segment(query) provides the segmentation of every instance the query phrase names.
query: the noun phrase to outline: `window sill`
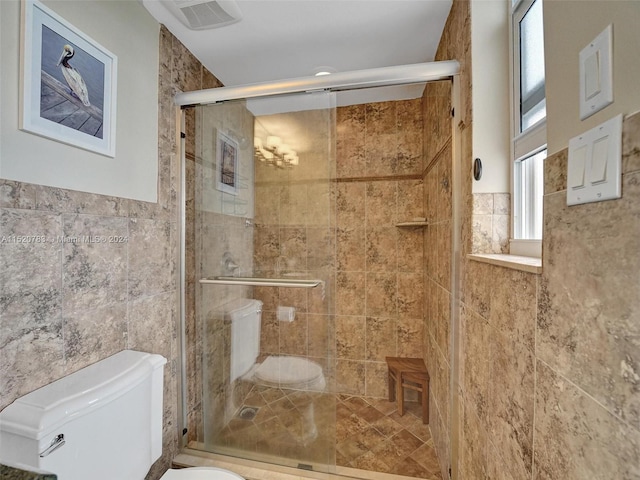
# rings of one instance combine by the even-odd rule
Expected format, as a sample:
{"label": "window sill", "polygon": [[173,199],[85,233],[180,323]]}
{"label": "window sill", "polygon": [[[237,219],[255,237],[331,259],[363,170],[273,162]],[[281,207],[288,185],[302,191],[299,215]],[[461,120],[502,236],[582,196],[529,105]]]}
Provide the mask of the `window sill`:
{"label": "window sill", "polygon": [[472,260],[480,262],[530,273],[538,274],[542,274],[542,260],[538,258],[506,254],[470,254],[466,257]]}

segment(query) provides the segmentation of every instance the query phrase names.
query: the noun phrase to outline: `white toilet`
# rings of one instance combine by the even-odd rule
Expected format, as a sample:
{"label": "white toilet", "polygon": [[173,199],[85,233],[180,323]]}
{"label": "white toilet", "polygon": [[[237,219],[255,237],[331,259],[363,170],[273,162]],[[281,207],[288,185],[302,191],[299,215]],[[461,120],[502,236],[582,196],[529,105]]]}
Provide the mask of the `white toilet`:
{"label": "white toilet", "polygon": [[230,381],[232,382],[238,378],[263,385],[296,390],[304,390],[325,391],[326,381],[321,366],[309,359],[292,356],[281,356],[277,355],[269,356],[260,363],[256,363],[260,352],[260,339],[262,302],[258,300],[241,298],[228,303],[224,307],[224,312],[227,320],[231,322],[231,340]]}
{"label": "white toilet", "polygon": [[[125,350],[19,398],[0,413],[0,463],[24,469],[50,472],[57,475],[58,480],[142,480],[162,453],[163,407],[163,369],[166,359],[159,355]],[[238,474],[216,468],[196,467],[166,471],[161,480],[243,480]]]}

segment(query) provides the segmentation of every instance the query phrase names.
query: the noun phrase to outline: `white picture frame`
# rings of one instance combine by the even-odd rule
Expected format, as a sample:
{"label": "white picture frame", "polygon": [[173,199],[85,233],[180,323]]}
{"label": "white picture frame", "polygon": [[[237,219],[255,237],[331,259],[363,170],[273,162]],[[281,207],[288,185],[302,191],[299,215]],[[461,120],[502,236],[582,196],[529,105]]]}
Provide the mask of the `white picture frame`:
{"label": "white picture frame", "polygon": [[22,0],[21,88],[20,129],[60,142],[110,157],[115,157],[116,123],[116,113],[117,57],[112,53],[36,0]]}
{"label": "white picture frame", "polygon": [[218,130],[216,134],[216,189],[223,192],[234,195],[238,195],[239,185],[239,176],[238,167],[239,153],[238,142],[222,132]]}

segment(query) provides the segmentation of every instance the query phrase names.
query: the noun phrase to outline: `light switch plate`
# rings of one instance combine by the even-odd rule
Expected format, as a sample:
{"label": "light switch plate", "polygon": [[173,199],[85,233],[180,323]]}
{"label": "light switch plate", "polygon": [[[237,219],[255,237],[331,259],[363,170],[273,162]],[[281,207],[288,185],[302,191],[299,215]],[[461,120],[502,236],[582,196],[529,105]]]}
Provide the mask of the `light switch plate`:
{"label": "light switch plate", "polygon": [[570,140],[569,145],[567,184],[567,205],[573,205],[602,201],[621,197],[621,166],[622,128],[622,116],[621,114]]}
{"label": "light switch plate", "polygon": [[580,119],[584,120],[613,102],[612,55],[612,25],[610,25],[579,53],[580,77]]}

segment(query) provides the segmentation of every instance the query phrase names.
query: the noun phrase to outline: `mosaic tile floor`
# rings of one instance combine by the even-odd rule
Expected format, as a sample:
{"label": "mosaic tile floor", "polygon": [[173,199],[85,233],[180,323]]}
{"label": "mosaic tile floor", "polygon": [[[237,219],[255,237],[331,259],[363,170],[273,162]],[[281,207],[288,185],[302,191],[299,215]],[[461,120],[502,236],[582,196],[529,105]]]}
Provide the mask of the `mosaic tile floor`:
{"label": "mosaic tile floor", "polygon": [[[419,404],[408,403],[404,416],[398,416],[395,404],[385,400],[365,397],[285,390],[255,385],[243,404],[253,410],[240,409],[238,415],[230,421],[221,433],[216,444],[228,449],[239,449],[259,456],[274,456],[292,459],[300,463],[314,465],[331,464],[358,469],[416,477],[429,480],[441,480],[439,465],[428,427],[422,424]],[[335,424],[333,416],[335,407]]]}

